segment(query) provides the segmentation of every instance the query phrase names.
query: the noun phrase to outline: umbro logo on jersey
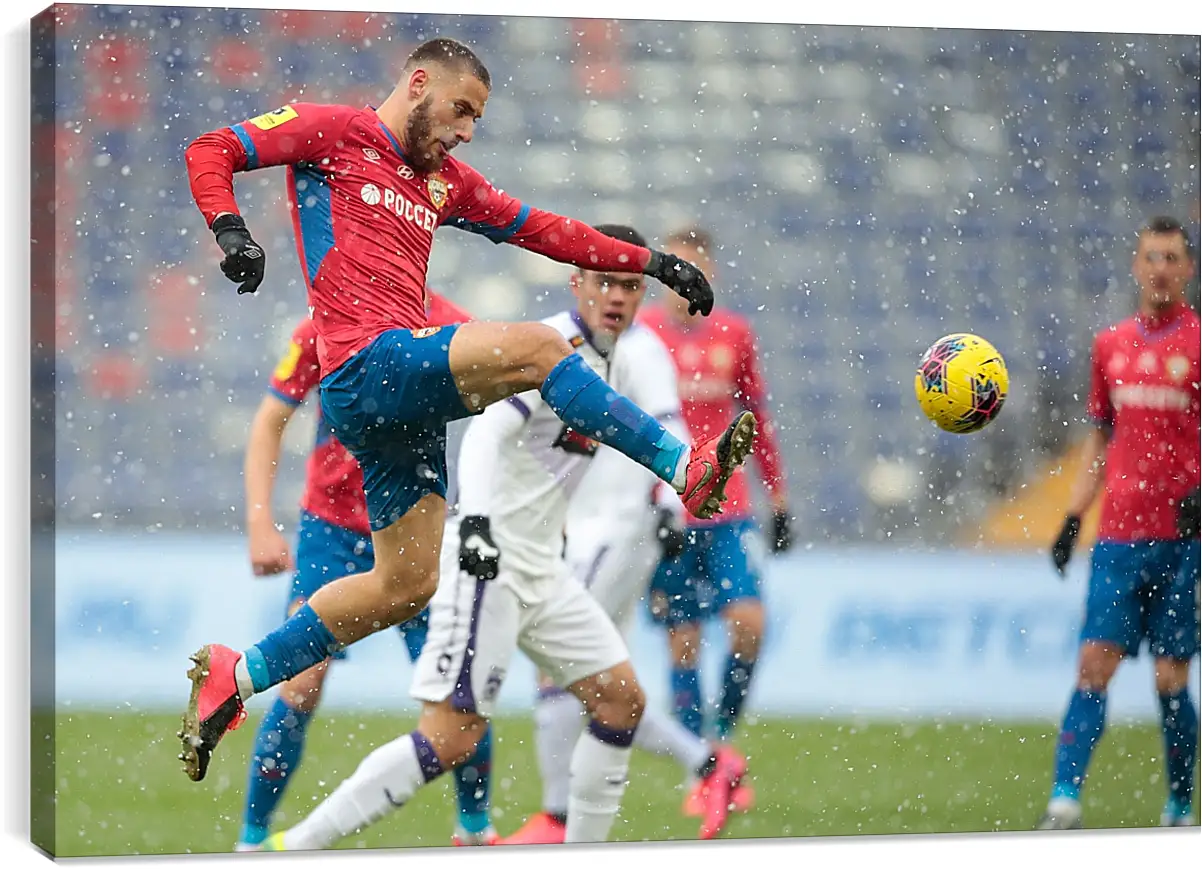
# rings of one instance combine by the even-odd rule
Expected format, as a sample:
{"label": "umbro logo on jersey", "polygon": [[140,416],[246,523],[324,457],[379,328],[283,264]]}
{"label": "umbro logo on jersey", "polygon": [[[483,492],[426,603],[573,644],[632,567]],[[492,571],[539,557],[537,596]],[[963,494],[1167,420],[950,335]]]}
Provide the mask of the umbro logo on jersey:
{"label": "umbro logo on jersey", "polygon": [[367,160],[374,163],[380,161],[381,157],[379,153],[374,149],[366,146],[363,150],[364,155]]}

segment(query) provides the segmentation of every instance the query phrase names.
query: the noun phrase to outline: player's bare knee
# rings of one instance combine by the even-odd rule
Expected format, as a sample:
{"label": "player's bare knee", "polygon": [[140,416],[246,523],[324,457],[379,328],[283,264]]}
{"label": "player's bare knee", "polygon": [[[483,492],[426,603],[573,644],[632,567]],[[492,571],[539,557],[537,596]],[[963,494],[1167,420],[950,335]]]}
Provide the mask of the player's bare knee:
{"label": "player's bare knee", "polygon": [[513,375],[518,379],[517,391],[540,388],[557,364],[574,351],[563,335],[551,326],[539,322],[521,325],[521,332],[515,335],[515,351],[513,355],[516,370]]}
{"label": "player's bare knee", "polygon": [[317,709],[320,703],[325,676],[328,666],[328,661],[309,669],[291,680],[280,686],[280,697],[289,708],[299,712],[310,713]]}
{"label": "player's bare knee", "polygon": [[607,727],[618,729],[627,729],[636,727],[641,720],[646,704],[645,695],[631,668],[625,667],[612,672],[608,681],[603,684],[603,692],[596,717]]}
{"label": "player's bare knee", "polygon": [[417,728],[429,741],[444,769],[449,770],[467,761],[475,751],[487,728],[487,721],[477,714],[453,709],[447,700],[439,703],[425,705]]}
{"label": "player's bare knee", "polygon": [[750,601],[736,603],[727,608],[724,617],[731,635],[731,653],[741,658],[753,660],[757,657],[765,625],[764,611],[759,602]]}
{"label": "player's bare knee", "polygon": [[1189,681],[1189,662],[1165,657],[1158,657],[1155,662],[1155,687],[1158,695],[1174,695],[1186,688]]}
{"label": "player's bare knee", "polygon": [[1122,651],[1111,645],[1091,642],[1083,645],[1080,653],[1078,669],[1078,688],[1089,691],[1102,691],[1107,688],[1122,660]]}
{"label": "player's bare knee", "polygon": [[699,629],[692,625],[685,625],[669,629],[669,644],[673,660],[678,667],[690,668],[696,666],[699,656],[700,634]]}

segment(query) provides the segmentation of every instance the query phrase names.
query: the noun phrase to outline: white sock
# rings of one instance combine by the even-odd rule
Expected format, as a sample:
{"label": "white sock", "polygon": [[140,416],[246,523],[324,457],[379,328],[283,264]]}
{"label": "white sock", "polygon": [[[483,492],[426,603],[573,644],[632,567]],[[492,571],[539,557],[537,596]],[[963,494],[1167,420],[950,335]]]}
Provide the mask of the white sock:
{"label": "white sock", "polygon": [[240,699],[244,702],[255,694],[254,685],[247,666],[245,653],[238,658],[235,666],[234,673],[236,684],[236,688]]}
{"label": "white sock", "polygon": [[357,770],[300,823],[282,834],[284,849],[288,851],[325,849],[343,838],[372,824],[409,801],[418,790],[443,771],[425,736],[415,731],[376,749],[361,762]]}
{"label": "white sock", "polygon": [[587,721],[583,706],[575,696],[565,693],[539,697],[534,711],[536,751],[543,785],[542,811],[553,814],[564,815],[568,812],[570,781],[569,767],[574,748]]}
{"label": "white sock", "polygon": [[570,788],[565,843],[606,842],[626,788],[631,747],[603,741],[593,734],[591,728],[579,736],[570,764]]}
{"label": "white sock", "polygon": [[686,487],[687,481],[687,468],[691,454],[691,447],[686,444],[677,464],[671,484],[678,494],[683,493]]}
{"label": "white sock", "polygon": [[634,744],[637,748],[660,755],[670,756],[687,771],[689,775],[694,775],[710,758],[713,753],[712,747],[705,741],[698,737],[670,716],[648,710],[643,715],[634,737]]}

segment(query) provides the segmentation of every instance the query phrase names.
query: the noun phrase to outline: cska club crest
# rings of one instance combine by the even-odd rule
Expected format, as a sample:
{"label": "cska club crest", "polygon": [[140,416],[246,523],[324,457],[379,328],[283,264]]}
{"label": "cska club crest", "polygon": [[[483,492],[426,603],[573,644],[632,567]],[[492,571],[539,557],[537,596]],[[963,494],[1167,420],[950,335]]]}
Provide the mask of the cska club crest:
{"label": "cska club crest", "polygon": [[430,177],[427,182],[427,187],[430,198],[435,208],[441,210],[445,204],[448,197],[449,187],[447,183],[441,176],[436,175]]}
{"label": "cska club crest", "polygon": [[1189,373],[1189,360],[1185,357],[1180,355],[1176,355],[1167,359],[1166,366],[1166,372],[1171,380],[1175,383],[1180,384],[1185,380]]}

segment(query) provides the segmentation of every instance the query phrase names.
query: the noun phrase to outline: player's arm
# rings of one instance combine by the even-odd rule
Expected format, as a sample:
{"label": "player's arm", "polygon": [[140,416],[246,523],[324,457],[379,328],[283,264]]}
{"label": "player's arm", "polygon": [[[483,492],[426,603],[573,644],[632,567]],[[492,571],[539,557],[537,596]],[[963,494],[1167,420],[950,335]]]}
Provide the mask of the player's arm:
{"label": "player's arm", "polygon": [[251,119],[201,135],[185,149],[185,160],[191,192],[199,209],[225,255],[221,268],[227,277],[240,284],[239,293],[256,292],[264,277],[264,251],[251,237],[234,196],[234,174],[266,167],[307,163],[319,164],[329,156],[332,147],[355,112],[348,107],[297,102]]}
{"label": "player's arm", "polygon": [[460,569],[479,579],[494,579],[499,569],[500,550],[492,539],[489,519],[494,501],[494,481],[502,445],[516,438],[524,428],[531,411],[530,405],[539,395],[535,392],[517,396],[490,406],[467,426],[463,436],[458,463],[458,499],[460,516]]}
{"label": "player's arm", "polygon": [[290,570],[293,566],[288,545],[275,522],[272,509],[272,499],[285,430],[297,405],[285,401],[273,393],[267,393],[262,399],[253,419],[244,459],[244,480],[246,500],[246,520],[252,566],[255,576],[273,575]]}
{"label": "player's arm", "polygon": [[312,320],[304,319],[293,331],[286,351],[274,369],[265,395],[253,419],[244,460],[244,483],[246,495],[247,530],[254,573],[259,576],[275,574],[292,568],[292,562],[287,545],[273,518],[272,501],[285,430],[295,410],[317,385],[320,374],[316,345],[316,331]]}
{"label": "player's arm", "polygon": [[773,512],[773,525],[771,545],[774,552],[784,552],[792,545],[791,520],[784,468],[773,414],[770,409],[770,398],[760,363],[758,344],[753,332],[748,327],[740,348],[736,398],[745,409],[755,414],[758,428],[754,454],[762,481],[769,496]]}
{"label": "player's arm", "polygon": [[706,277],[699,270],[677,257],[606,236],[585,223],[532,207],[495,188],[469,165],[459,163],[462,185],[443,220],[445,224],[482,235],[496,243],[510,243],[557,261],[592,271],[642,273],[657,279],[690,302],[689,313],[710,314],[714,296]]}
{"label": "player's arm", "polygon": [[1103,355],[1099,351],[1100,336],[1095,343],[1092,356],[1090,390],[1087,402],[1087,415],[1093,425],[1081,448],[1082,465],[1073,482],[1063,524],[1052,549],[1053,564],[1060,575],[1064,576],[1066,567],[1071,559],[1081,527],[1081,520],[1096,498],[1103,484],[1106,453],[1114,422],[1114,408],[1110,401],[1109,391],[1102,363]]}

